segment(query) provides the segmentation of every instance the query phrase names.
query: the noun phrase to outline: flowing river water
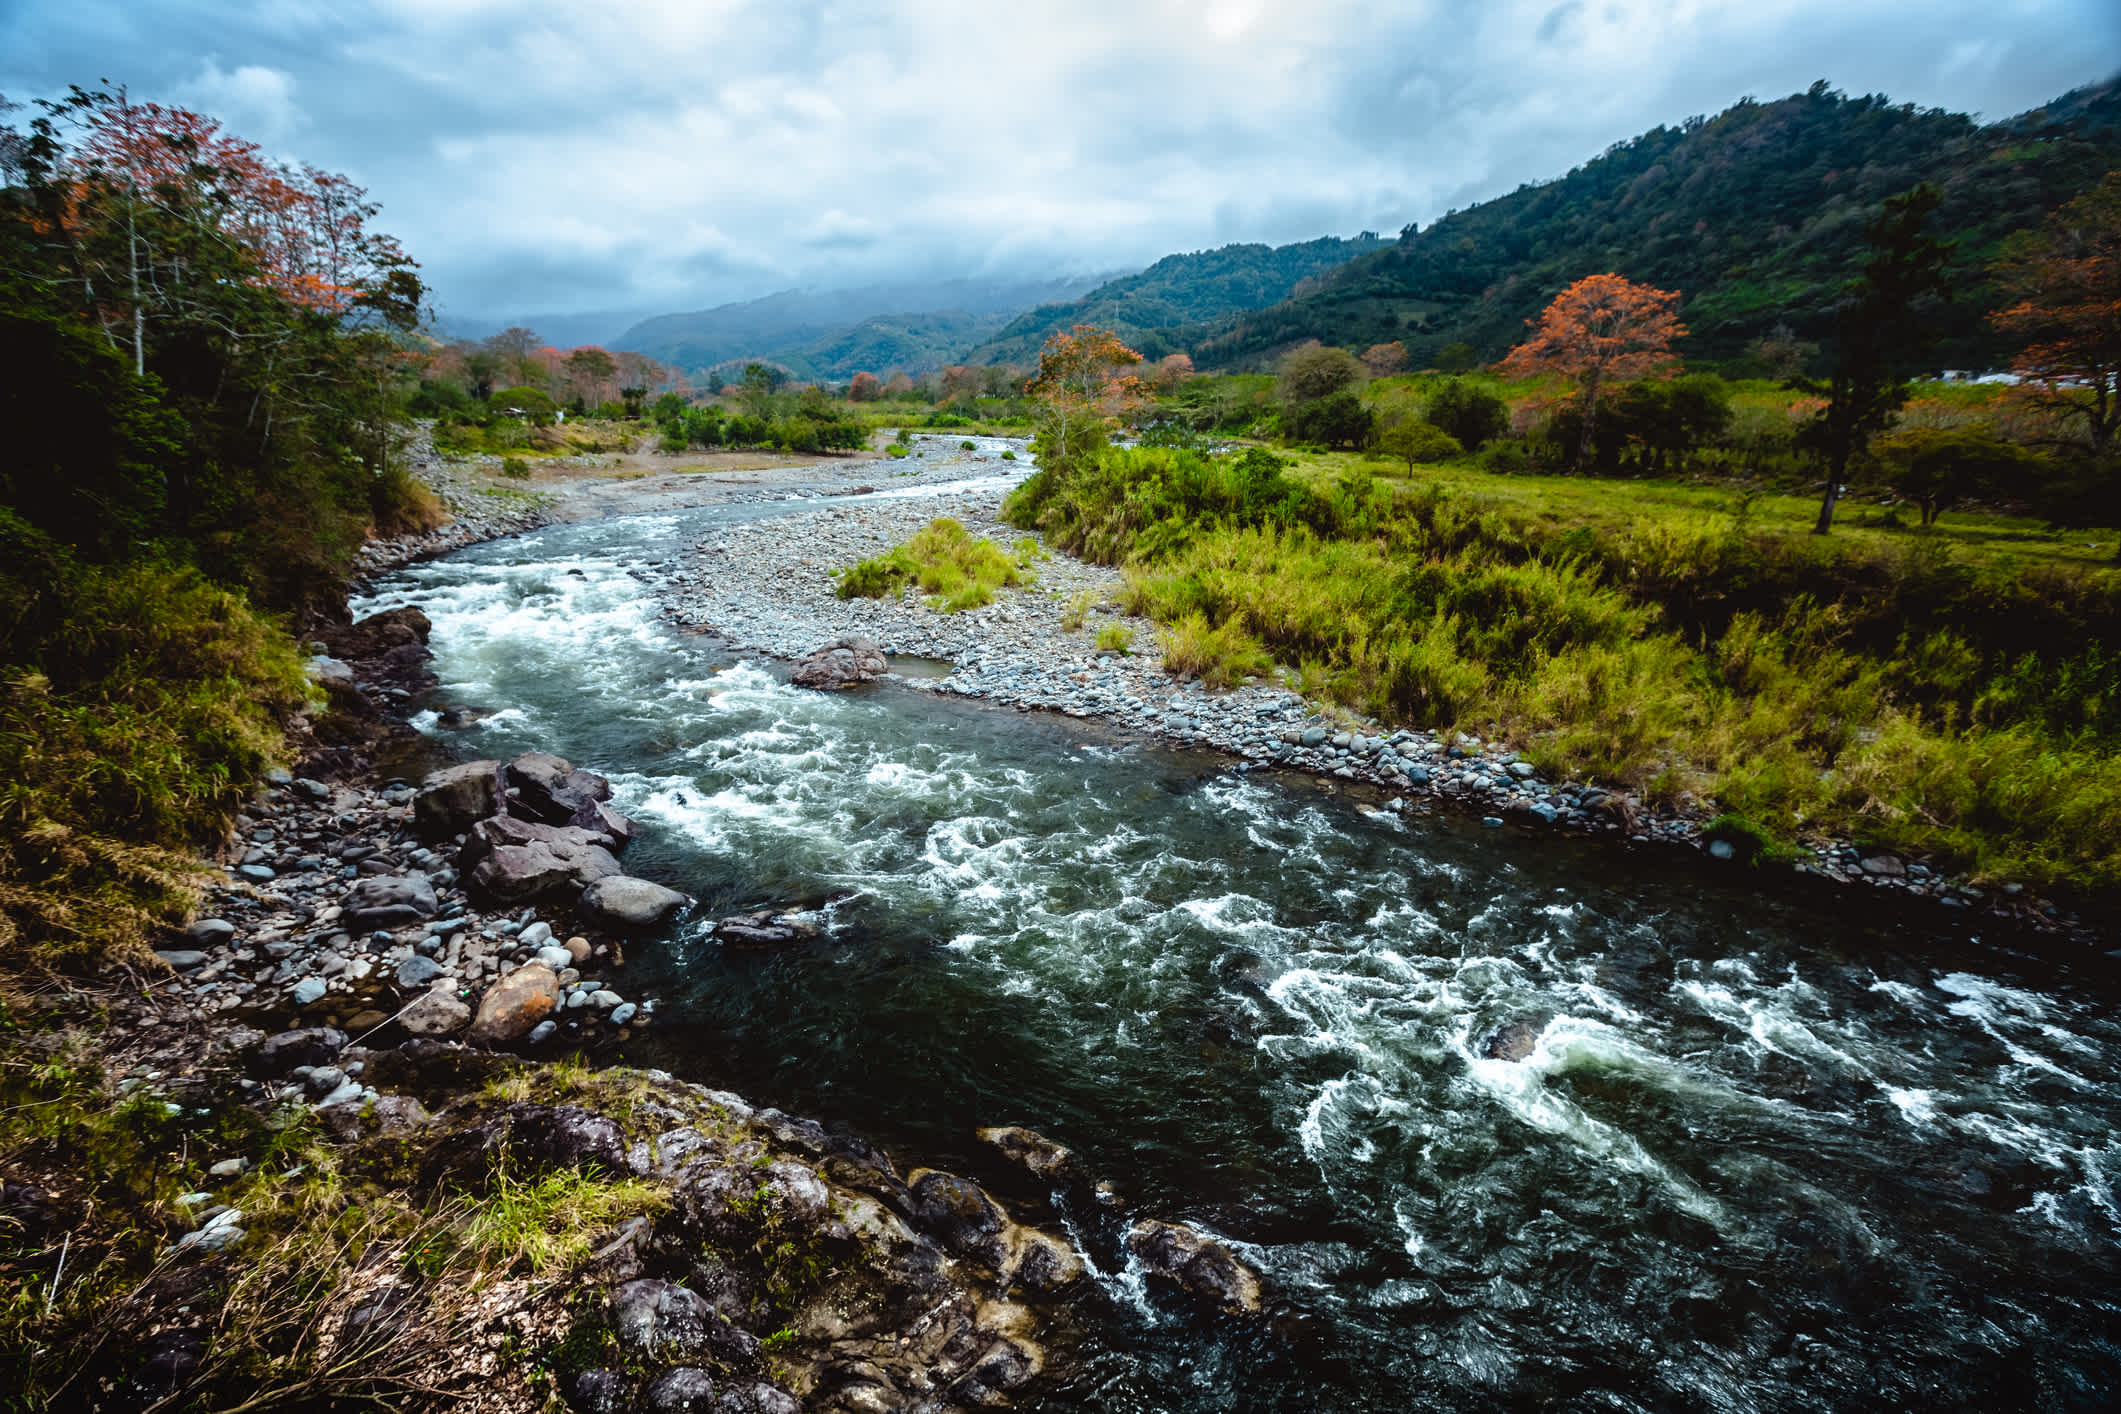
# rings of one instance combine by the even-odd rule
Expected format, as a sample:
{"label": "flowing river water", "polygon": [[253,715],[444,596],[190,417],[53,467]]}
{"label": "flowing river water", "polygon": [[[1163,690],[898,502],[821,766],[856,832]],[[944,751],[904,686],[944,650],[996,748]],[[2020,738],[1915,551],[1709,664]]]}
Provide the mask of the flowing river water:
{"label": "flowing river water", "polygon": [[[1734,867],[1390,813],[1299,779],[1232,773],[1220,759],[1046,715],[1028,716],[885,684],[838,697],[788,688],[777,671],[660,622],[651,585],[708,526],[799,508],[779,503],[558,526],[405,569],[378,586],[363,610],[415,602],[433,619],[441,701],[500,709],[468,731],[438,734],[462,758],[547,748],[611,776],[622,808],[649,826],[627,867],[698,895],[702,919],[768,906],[818,909],[824,938],[778,955],[726,954],[693,923],[632,950],[624,990],[657,999],[657,1024],[627,1054],[855,1131],[913,1160],[991,1178],[974,1127],[1023,1123],[1070,1147],[1126,1201],[1117,1215],[1078,1193],[1062,1209],[1097,1278],[1075,1305],[1088,1335],[1056,1381],[1021,1408],[1116,1411],[2109,1408],[2121,1386],[2121,1020],[2095,979],[1843,891],[1795,895]],[[1117,1239],[1130,1214],[1185,1220],[1225,1236],[1270,1282],[1273,1316],[1253,1324],[1202,1321],[1146,1292]]]}

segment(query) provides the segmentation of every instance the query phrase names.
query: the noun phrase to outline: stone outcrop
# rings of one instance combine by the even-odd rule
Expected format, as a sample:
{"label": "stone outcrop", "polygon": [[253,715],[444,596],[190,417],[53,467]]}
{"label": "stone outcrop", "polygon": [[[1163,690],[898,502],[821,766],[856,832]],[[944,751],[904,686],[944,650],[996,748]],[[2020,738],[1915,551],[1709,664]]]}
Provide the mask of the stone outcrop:
{"label": "stone outcrop", "polygon": [[428,774],[413,801],[415,828],[427,840],[441,840],[462,833],[497,811],[499,761],[483,760],[439,769]]}
{"label": "stone outcrop", "polygon": [[432,883],[423,873],[375,876],[359,880],[340,901],[346,924],[350,929],[366,931],[387,930],[423,921],[436,915],[438,904]]}
{"label": "stone outcrop", "polygon": [[1137,1221],[1128,1231],[1127,1246],[1150,1276],[1173,1286],[1189,1297],[1237,1314],[1255,1315],[1263,1308],[1260,1278],[1223,1243],[1186,1225],[1154,1220]]}
{"label": "stone outcrop", "polygon": [[574,826],[554,826],[504,815],[491,817],[473,826],[457,856],[457,866],[472,887],[505,903],[531,900],[564,888],[578,888],[622,872],[607,835]]}
{"label": "stone outcrop", "polygon": [[878,678],[888,672],[888,662],[881,648],[867,638],[849,637],[837,639],[818,648],[799,662],[791,678],[793,685],[828,690],[839,690]]}
{"label": "stone outcrop", "polygon": [[652,882],[620,874],[593,880],[584,890],[577,907],[591,921],[609,928],[623,930],[652,928],[667,922],[686,906],[689,901],[685,895]]}
{"label": "stone outcrop", "polygon": [[559,982],[553,970],[539,961],[512,970],[485,992],[468,1035],[471,1040],[489,1043],[503,1043],[522,1039],[559,1004]]}

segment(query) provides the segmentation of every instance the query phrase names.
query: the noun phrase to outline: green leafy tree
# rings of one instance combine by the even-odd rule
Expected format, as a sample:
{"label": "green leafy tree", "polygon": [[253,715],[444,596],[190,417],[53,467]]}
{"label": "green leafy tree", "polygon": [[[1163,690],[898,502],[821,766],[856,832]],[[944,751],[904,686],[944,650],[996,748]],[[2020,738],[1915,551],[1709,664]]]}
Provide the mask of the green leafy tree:
{"label": "green leafy tree", "polygon": [[1503,435],[1509,428],[1508,407],[1499,396],[1474,384],[1455,378],[1443,383],[1431,396],[1423,414],[1427,422],[1456,440],[1466,452],[1476,451],[1485,443]]}
{"label": "green leafy tree", "polygon": [[1359,390],[1368,373],[1361,361],[1345,349],[1321,345],[1314,341],[1290,351],[1281,361],[1276,390],[1286,412],[1345,390]]}
{"label": "green leafy tree", "polygon": [[1877,437],[1869,449],[1884,470],[1886,482],[1918,506],[1923,527],[1933,526],[1942,512],[1966,501],[1992,497],[2016,500],[2032,500],[2049,468],[2039,456],[1985,432],[1961,429],[1905,428]]}
{"label": "green leafy tree", "polygon": [[1924,234],[1924,224],[1943,198],[1937,188],[1926,185],[1887,199],[1864,231],[1868,251],[1860,276],[1847,284],[1836,316],[1831,375],[1824,383],[1800,379],[1793,385],[1828,398],[1827,404],[1804,431],[1800,442],[1825,463],[1826,483],[1814,533],[1829,534],[1850,463],[1879,432],[1888,428],[1909,398],[1908,376],[1925,344],[1924,306],[1949,297],[1945,273],[1951,247]]}
{"label": "green leafy tree", "polygon": [[1467,449],[1454,437],[1429,421],[1408,417],[1384,429],[1375,439],[1376,449],[1405,462],[1410,475],[1417,464],[1431,464],[1452,460],[1463,455]]}

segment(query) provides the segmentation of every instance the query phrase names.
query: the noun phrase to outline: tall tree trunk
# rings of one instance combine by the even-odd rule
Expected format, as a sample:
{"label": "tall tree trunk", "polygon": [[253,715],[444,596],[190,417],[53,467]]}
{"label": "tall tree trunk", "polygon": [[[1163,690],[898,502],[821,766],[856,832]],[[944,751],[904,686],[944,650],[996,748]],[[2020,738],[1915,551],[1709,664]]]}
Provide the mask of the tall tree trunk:
{"label": "tall tree trunk", "polygon": [[1594,368],[1590,373],[1585,389],[1585,406],[1574,471],[1578,474],[1584,474],[1588,468],[1593,447],[1596,409],[1600,378],[1598,369]]}

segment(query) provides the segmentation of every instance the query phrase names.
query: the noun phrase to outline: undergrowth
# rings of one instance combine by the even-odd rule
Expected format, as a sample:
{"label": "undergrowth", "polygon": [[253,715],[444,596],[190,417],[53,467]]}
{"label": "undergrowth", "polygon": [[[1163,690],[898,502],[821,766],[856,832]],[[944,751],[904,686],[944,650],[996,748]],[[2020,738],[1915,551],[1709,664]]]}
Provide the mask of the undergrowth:
{"label": "undergrowth", "polygon": [[280,723],[305,703],[308,690],[299,649],[283,628],[250,607],[240,593],[210,584],[193,570],[146,561],[120,566],[86,566],[0,510],[0,752],[0,969],[15,972],[102,959],[144,961],[153,932],[196,902],[197,847],[220,833],[246,797],[248,787],[283,751]]}

